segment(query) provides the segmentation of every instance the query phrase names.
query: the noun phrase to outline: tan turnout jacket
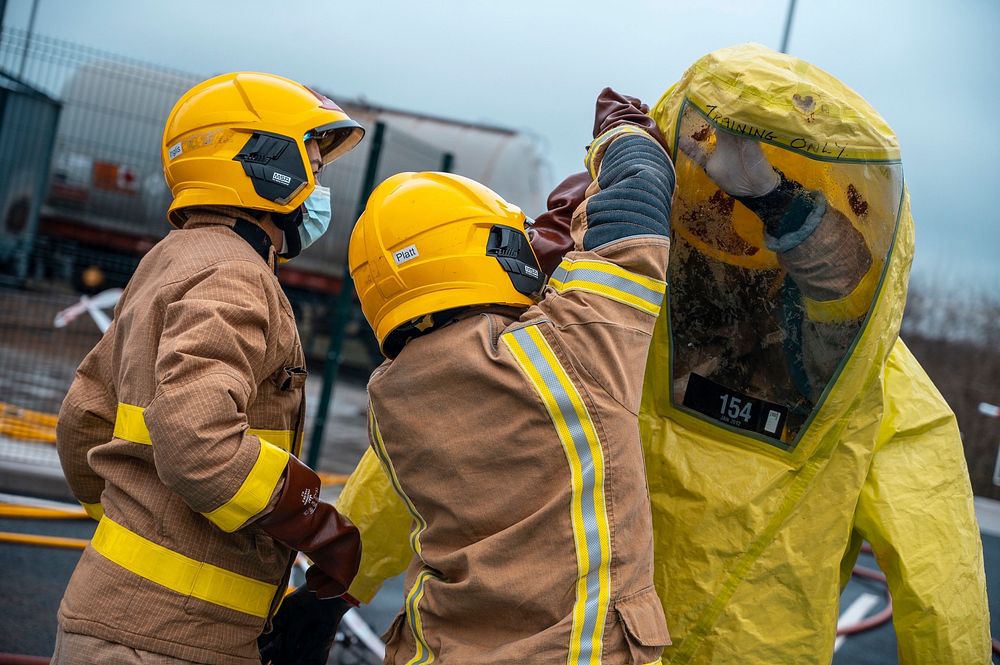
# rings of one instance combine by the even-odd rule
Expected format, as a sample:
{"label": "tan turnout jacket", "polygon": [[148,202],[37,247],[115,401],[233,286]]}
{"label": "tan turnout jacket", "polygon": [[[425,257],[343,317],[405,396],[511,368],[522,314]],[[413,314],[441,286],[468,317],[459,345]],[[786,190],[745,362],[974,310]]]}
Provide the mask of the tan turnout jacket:
{"label": "tan turnout jacket", "polygon": [[[665,287],[668,241],[664,235],[615,230],[625,236],[585,251],[588,214],[582,206],[573,223],[577,250],[567,254],[538,305],[522,311],[499,308],[466,311],[453,322],[408,342],[399,355],[376,370],[369,383],[371,446],[413,518],[411,545],[416,555],[407,571],[405,606],[387,634],[387,664],[463,665],[601,663],[612,665],[656,663],[669,639],[662,609],[653,585],[651,516],[637,417],[647,350]],[[612,208],[629,202],[613,199],[606,206]]]}
{"label": "tan turnout jacket", "polygon": [[61,629],[179,658],[214,665],[259,664],[256,641],[284,588],[293,552],[250,523],[265,513],[281,487],[288,454],[298,453],[303,413],[304,359],[291,308],[274,274],[272,249],[267,262],[233,228],[236,219],[253,220],[237,210],[221,209],[225,214],[193,212],[183,229],[173,231],[141,261],[119,304],[111,327],[81,365],[60,412],[57,438],[60,458],[73,493],[97,516],[104,515],[71,580],[59,611]]}

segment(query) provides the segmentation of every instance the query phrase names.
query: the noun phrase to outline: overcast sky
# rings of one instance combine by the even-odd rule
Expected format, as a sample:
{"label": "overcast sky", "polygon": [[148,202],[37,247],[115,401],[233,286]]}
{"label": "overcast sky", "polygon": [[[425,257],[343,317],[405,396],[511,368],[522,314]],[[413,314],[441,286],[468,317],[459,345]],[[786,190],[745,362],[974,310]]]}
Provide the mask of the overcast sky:
{"label": "overcast sky", "polygon": [[[779,47],[788,0],[734,1],[633,0],[627,3],[586,0],[379,0],[349,3],[317,0],[39,0],[36,32],[206,76],[232,70],[270,71],[350,97],[363,97],[378,104],[474,121],[484,121],[530,132],[544,140],[555,178],[578,169],[591,131],[594,95],[606,84],[653,103],[697,57],[717,48],[750,41]],[[789,51],[833,73],[866,97],[898,133],[918,232],[916,272],[923,279],[939,279],[1000,293],[1000,220],[995,195],[1000,189],[996,166],[1000,143],[991,110],[1000,106],[1000,1],[994,0],[947,2],[923,0],[798,0]],[[6,25],[27,27],[30,0],[7,0]]]}

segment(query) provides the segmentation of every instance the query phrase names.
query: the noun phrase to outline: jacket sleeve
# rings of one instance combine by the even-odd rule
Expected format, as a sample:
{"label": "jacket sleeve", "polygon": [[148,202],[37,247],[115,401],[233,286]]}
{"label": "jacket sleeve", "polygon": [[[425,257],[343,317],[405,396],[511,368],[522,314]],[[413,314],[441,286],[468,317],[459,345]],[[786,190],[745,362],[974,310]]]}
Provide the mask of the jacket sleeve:
{"label": "jacket sleeve", "polygon": [[351,520],[360,531],[364,545],[359,571],[347,593],[362,602],[370,602],[387,579],[397,576],[406,569],[414,554],[409,541],[412,519],[402,500],[393,487],[383,467],[373,449],[369,448],[350,477],[336,503],[337,509]]}
{"label": "jacket sleeve", "polygon": [[103,514],[100,501],[105,481],[90,468],[86,457],[92,448],[112,440],[117,401],[113,393],[113,385],[107,371],[110,360],[109,341],[112,335],[105,335],[95,348],[91,351],[78,368],[75,378],[61,406],[57,424],[57,446],[60,462],[71,491],[92,518],[99,519]]}
{"label": "jacket sleeve", "polygon": [[570,231],[575,245],[553,272],[542,301],[522,318],[547,318],[560,332],[570,349],[581,349],[576,358],[608,392],[632,411],[637,412],[646,350],[664,296],[669,244],[669,222],[674,180],[673,164],[661,146],[642,131],[628,125],[615,128],[594,140],[586,161],[595,179],[588,188],[586,198],[573,215]]}
{"label": "jacket sleeve", "polygon": [[164,483],[182,497],[192,510],[203,514],[223,531],[233,532],[262,514],[279,490],[290,455],[278,446],[248,434],[247,408],[261,382],[270,320],[263,277],[257,267],[241,260],[217,263],[192,277],[182,297],[168,304],[155,365],[156,392],[144,415],[152,446],[157,474]]}
{"label": "jacket sleeve", "polygon": [[991,642],[982,545],[973,505],[973,497],[962,445],[954,414],[905,345],[900,340],[891,353],[885,373],[885,411],[876,450],[859,500],[855,529],[871,544],[881,569],[886,575],[893,602],[893,618],[901,663],[990,663]]}

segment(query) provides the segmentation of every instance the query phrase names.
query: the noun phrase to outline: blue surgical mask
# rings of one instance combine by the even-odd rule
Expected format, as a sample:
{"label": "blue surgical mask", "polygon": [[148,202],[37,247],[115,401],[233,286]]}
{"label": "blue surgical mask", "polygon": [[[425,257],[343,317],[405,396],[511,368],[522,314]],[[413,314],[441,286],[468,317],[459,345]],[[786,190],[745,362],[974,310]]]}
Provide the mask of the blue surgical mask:
{"label": "blue surgical mask", "polygon": [[313,191],[304,203],[303,218],[298,230],[301,241],[301,249],[304,249],[316,242],[328,229],[331,222],[332,213],[331,208],[330,189],[317,184]]}

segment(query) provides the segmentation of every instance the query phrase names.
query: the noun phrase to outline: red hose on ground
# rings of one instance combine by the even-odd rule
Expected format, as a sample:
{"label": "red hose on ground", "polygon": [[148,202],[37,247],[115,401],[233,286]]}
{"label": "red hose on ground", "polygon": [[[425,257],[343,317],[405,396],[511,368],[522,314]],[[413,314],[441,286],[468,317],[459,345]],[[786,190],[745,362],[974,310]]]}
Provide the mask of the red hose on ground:
{"label": "red hose on ground", "polygon": [[[854,634],[868,630],[884,623],[892,617],[892,604],[891,597],[886,586],[887,606],[876,614],[850,626],[846,626],[837,630],[837,636]],[[886,584],[886,576],[879,571],[870,569],[860,566],[855,566],[851,575],[880,582]],[[1000,655],[1000,640],[991,638],[993,654]],[[871,545],[865,541],[862,546],[861,551],[869,554],[873,553]]]}
{"label": "red hose on ground", "polygon": [[30,656],[14,654],[0,653],[0,665],[49,665],[50,661],[47,657]]}
{"label": "red hose on ground", "polygon": [[[877,613],[856,623],[836,629],[836,636],[854,635],[877,627],[892,619],[892,604],[891,597],[886,586],[885,591],[886,607]],[[860,566],[855,566],[851,575],[879,582],[884,585],[886,581],[885,575],[879,571]]]}

